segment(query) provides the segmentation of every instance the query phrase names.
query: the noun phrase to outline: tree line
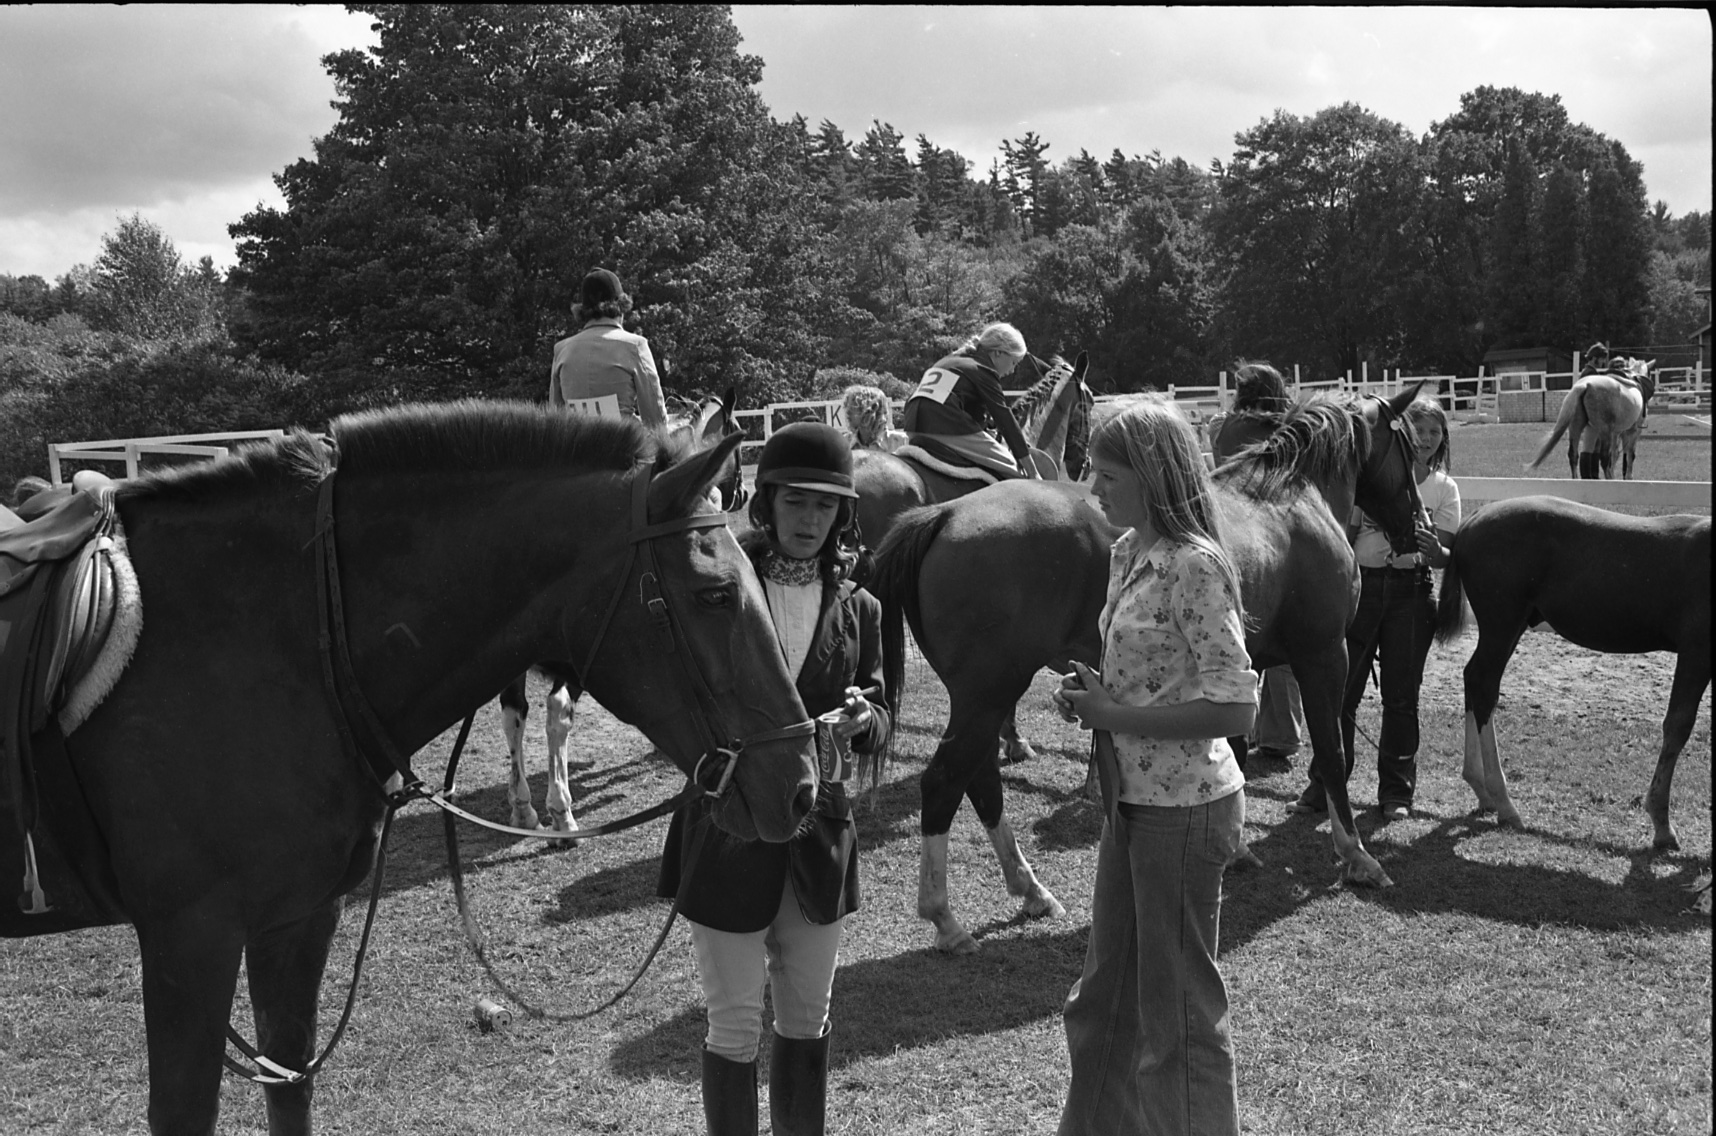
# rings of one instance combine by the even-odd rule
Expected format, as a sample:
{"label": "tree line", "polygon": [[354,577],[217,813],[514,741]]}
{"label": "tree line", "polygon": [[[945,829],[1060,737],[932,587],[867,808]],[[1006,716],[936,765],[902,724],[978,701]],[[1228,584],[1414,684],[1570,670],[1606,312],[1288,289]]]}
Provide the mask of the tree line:
{"label": "tree line", "polygon": [[[55,280],[0,277],[0,467],[12,473],[51,427],[54,440],[315,422],[330,413],[417,397],[542,397],[552,342],[570,333],[568,303],[589,266],[611,266],[626,280],[671,392],[688,393],[739,384],[745,405],[820,394],[858,374],[898,390],[985,320],[1015,322],[1038,354],[1089,350],[1097,389],[1125,391],[1204,381],[1240,355],[1299,364],[1308,379],[1369,365],[1470,375],[1492,347],[1690,341],[1707,316],[1695,288],[1709,284],[1709,214],[1674,215],[1646,200],[1642,169],[1621,143],[1569,119],[1557,96],[1480,86],[1421,137],[1350,102],[1304,116],[1281,112],[1236,135],[1233,156],[1206,169],[1162,154],[1050,157],[1051,143],[1032,132],[1006,142],[986,172],[928,138],[876,121],[855,141],[833,122],[775,121],[756,92],[763,61],[744,52],[727,9],[707,6],[370,5],[380,45],[327,55],[340,120],[276,178],[285,207],[259,207],[231,225],[239,263],[222,279],[209,262],[186,267],[159,228],[135,216],[104,238],[102,257]],[[123,423],[108,407],[158,407]]]}

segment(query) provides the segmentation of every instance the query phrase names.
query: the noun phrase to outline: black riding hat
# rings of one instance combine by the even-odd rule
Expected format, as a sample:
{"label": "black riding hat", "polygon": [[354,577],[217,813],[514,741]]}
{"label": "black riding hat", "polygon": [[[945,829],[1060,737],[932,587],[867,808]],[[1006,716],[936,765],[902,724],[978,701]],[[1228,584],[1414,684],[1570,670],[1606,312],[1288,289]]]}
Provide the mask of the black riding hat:
{"label": "black riding hat", "polygon": [[819,423],[795,423],[773,432],[759,459],[756,477],[757,486],[772,484],[855,499],[859,496],[853,486],[853,460],[850,444],[842,433],[833,427]]}

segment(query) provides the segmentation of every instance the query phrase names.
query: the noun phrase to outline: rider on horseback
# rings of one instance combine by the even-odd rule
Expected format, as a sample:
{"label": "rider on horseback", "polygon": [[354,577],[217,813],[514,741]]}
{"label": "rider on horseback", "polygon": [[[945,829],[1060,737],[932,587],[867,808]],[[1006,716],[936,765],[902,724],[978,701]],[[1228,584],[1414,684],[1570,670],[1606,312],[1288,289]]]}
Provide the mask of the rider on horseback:
{"label": "rider on horseback", "polygon": [[[935,435],[935,440],[973,464],[1007,479],[1034,476],[1034,467],[1023,432],[1008,407],[1000,380],[1013,372],[1028,351],[1020,331],[1005,322],[988,324],[960,348],[928,369],[904,409],[904,429],[911,435]],[[988,426],[992,420],[1005,440],[1005,447]]]}
{"label": "rider on horseback", "polygon": [[1613,357],[1607,345],[1599,341],[1593,344],[1587,349],[1581,371],[1581,377],[1594,374],[1608,374],[1637,386],[1628,368],[1628,360],[1624,357]]}
{"label": "rider on horseback", "polygon": [[599,267],[585,275],[578,299],[570,309],[582,325],[579,332],[556,343],[551,368],[549,406],[598,416],[639,418],[650,427],[663,428],[667,420],[664,397],[658,372],[647,338],[624,330],[622,319],[632,308],[632,299],[624,291],[617,274]]}

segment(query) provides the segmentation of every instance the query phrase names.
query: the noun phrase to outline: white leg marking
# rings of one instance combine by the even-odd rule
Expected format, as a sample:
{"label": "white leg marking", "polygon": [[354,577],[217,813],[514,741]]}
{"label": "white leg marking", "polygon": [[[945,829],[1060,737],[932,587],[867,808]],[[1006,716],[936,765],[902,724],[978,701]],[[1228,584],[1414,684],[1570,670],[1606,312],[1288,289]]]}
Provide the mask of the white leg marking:
{"label": "white leg marking", "polygon": [[1495,721],[1493,717],[1480,731],[1486,787],[1495,804],[1499,823],[1507,827],[1523,827],[1520,814],[1511,801],[1504,772],[1502,768],[1495,731]]}
{"label": "white leg marking", "polygon": [[947,891],[947,866],[948,834],[921,838],[918,915],[932,922],[936,928],[935,949],[954,954],[969,954],[977,951],[980,947],[952,914]]}
{"label": "white leg marking", "polygon": [[503,729],[508,745],[510,761],[510,773],[508,781],[508,798],[511,811],[511,824],[515,827],[533,829],[538,826],[538,817],[532,805],[530,788],[524,762],[524,744],[523,735],[525,715],[512,708],[503,708]]}
{"label": "white leg marking", "polygon": [[[545,708],[546,729],[550,778],[547,793],[547,808],[552,829],[559,832],[572,832],[580,828],[571,809],[571,794],[568,779],[569,762],[567,752],[575,714],[575,702],[563,687],[550,692]],[[556,845],[575,846],[577,841],[555,841]]]}
{"label": "white leg marking", "polygon": [[1019,846],[1011,827],[1004,815],[994,828],[987,830],[987,834],[994,849],[1010,894],[1023,898],[1023,913],[1030,918],[1058,918],[1065,915],[1065,908],[1038,879]]}

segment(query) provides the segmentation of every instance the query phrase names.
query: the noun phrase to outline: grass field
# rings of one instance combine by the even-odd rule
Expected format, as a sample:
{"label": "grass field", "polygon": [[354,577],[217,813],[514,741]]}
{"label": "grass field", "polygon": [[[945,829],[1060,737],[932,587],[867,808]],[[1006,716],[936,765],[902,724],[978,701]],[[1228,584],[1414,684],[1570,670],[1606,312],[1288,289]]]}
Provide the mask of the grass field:
{"label": "grass field", "polygon": [[[1496,725],[1525,832],[1506,832],[1469,815],[1473,799],[1460,778],[1460,675],[1472,639],[1433,650],[1424,687],[1421,790],[1414,819],[1382,827],[1374,810],[1375,774],[1362,757],[1351,787],[1362,833],[1398,886],[1379,892],[1337,887],[1327,834],[1284,810],[1303,782],[1303,760],[1252,768],[1247,837],[1266,866],[1228,875],[1221,954],[1232,1000],[1243,1129],[1250,1134],[1708,1133],[1711,1129],[1711,917],[1689,910],[1683,886],[1711,861],[1711,720],[1707,700],[1676,777],[1674,811],[1684,851],[1653,858],[1639,799],[1650,777],[1673,660],[1666,656],[1597,656],[1544,633],[1527,635],[1505,681]],[[549,1017],[520,1016],[509,1033],[480,1033],[471,1006],[494,989],[459,934],[435,813],[418,804],[399,817],[373,950],[350,1033],[319,1081],[319,1131],[342,1134],[684,1133],[702,1130],[696,1073],[703,1014],[686,929],[676,926],[656,965],[621,1006],[582,1024],[552,1018],[599,1002],[628,977],[667,910],[653,895],[660,824],[563,853],[466,831],[467,878],[498,969]],[[1021,705],[1021,728],[1042,753],[1005,771],[1009,814],[1039,875],[1068,907],[1063,920],[1023,921],[1003,887],[981,826],[964,810],[950,841],[950,894],[983,949],[971,958],[941,958],[914,912],[918,852],[916,783],[945,722],[945,693],[920,663],[906,701],[897,766],[860,816],[863,909],[849,922],[835,988],[830,1131],[855,1134],[1052,1133],[1068,1080],[1059,1007],[1083,960],[1099,814],[1082,795],[1085,737],[1050,714],[1046,673]],[[0,943],[0,1133],[141,1133],[147,1097],[137,950],[128,928]],[[575,743],[599,764],[574,776],[582,819],[609,819],[673,792],[677,779],[647,760],[642,737],[585,702]],[[1454,430],[1455,474],[1514,476],[1545,428],[1475,425]],[[476,811],[504,816],[504,746],[493,706],[480,714],[462,780]],[[1640,446],[1640,477],[1709,480],[1710,446],[1706,438]],[[335,947],[323,1021],[343,997],[363,904],[354,896]],[[222,1132],[264,1132],[259,1089],[228,1079]],[[419,773],[436,779],[450,735],[416,757]],[[1378,712],[1373,691],[1359,721],[1374,736]]]}

